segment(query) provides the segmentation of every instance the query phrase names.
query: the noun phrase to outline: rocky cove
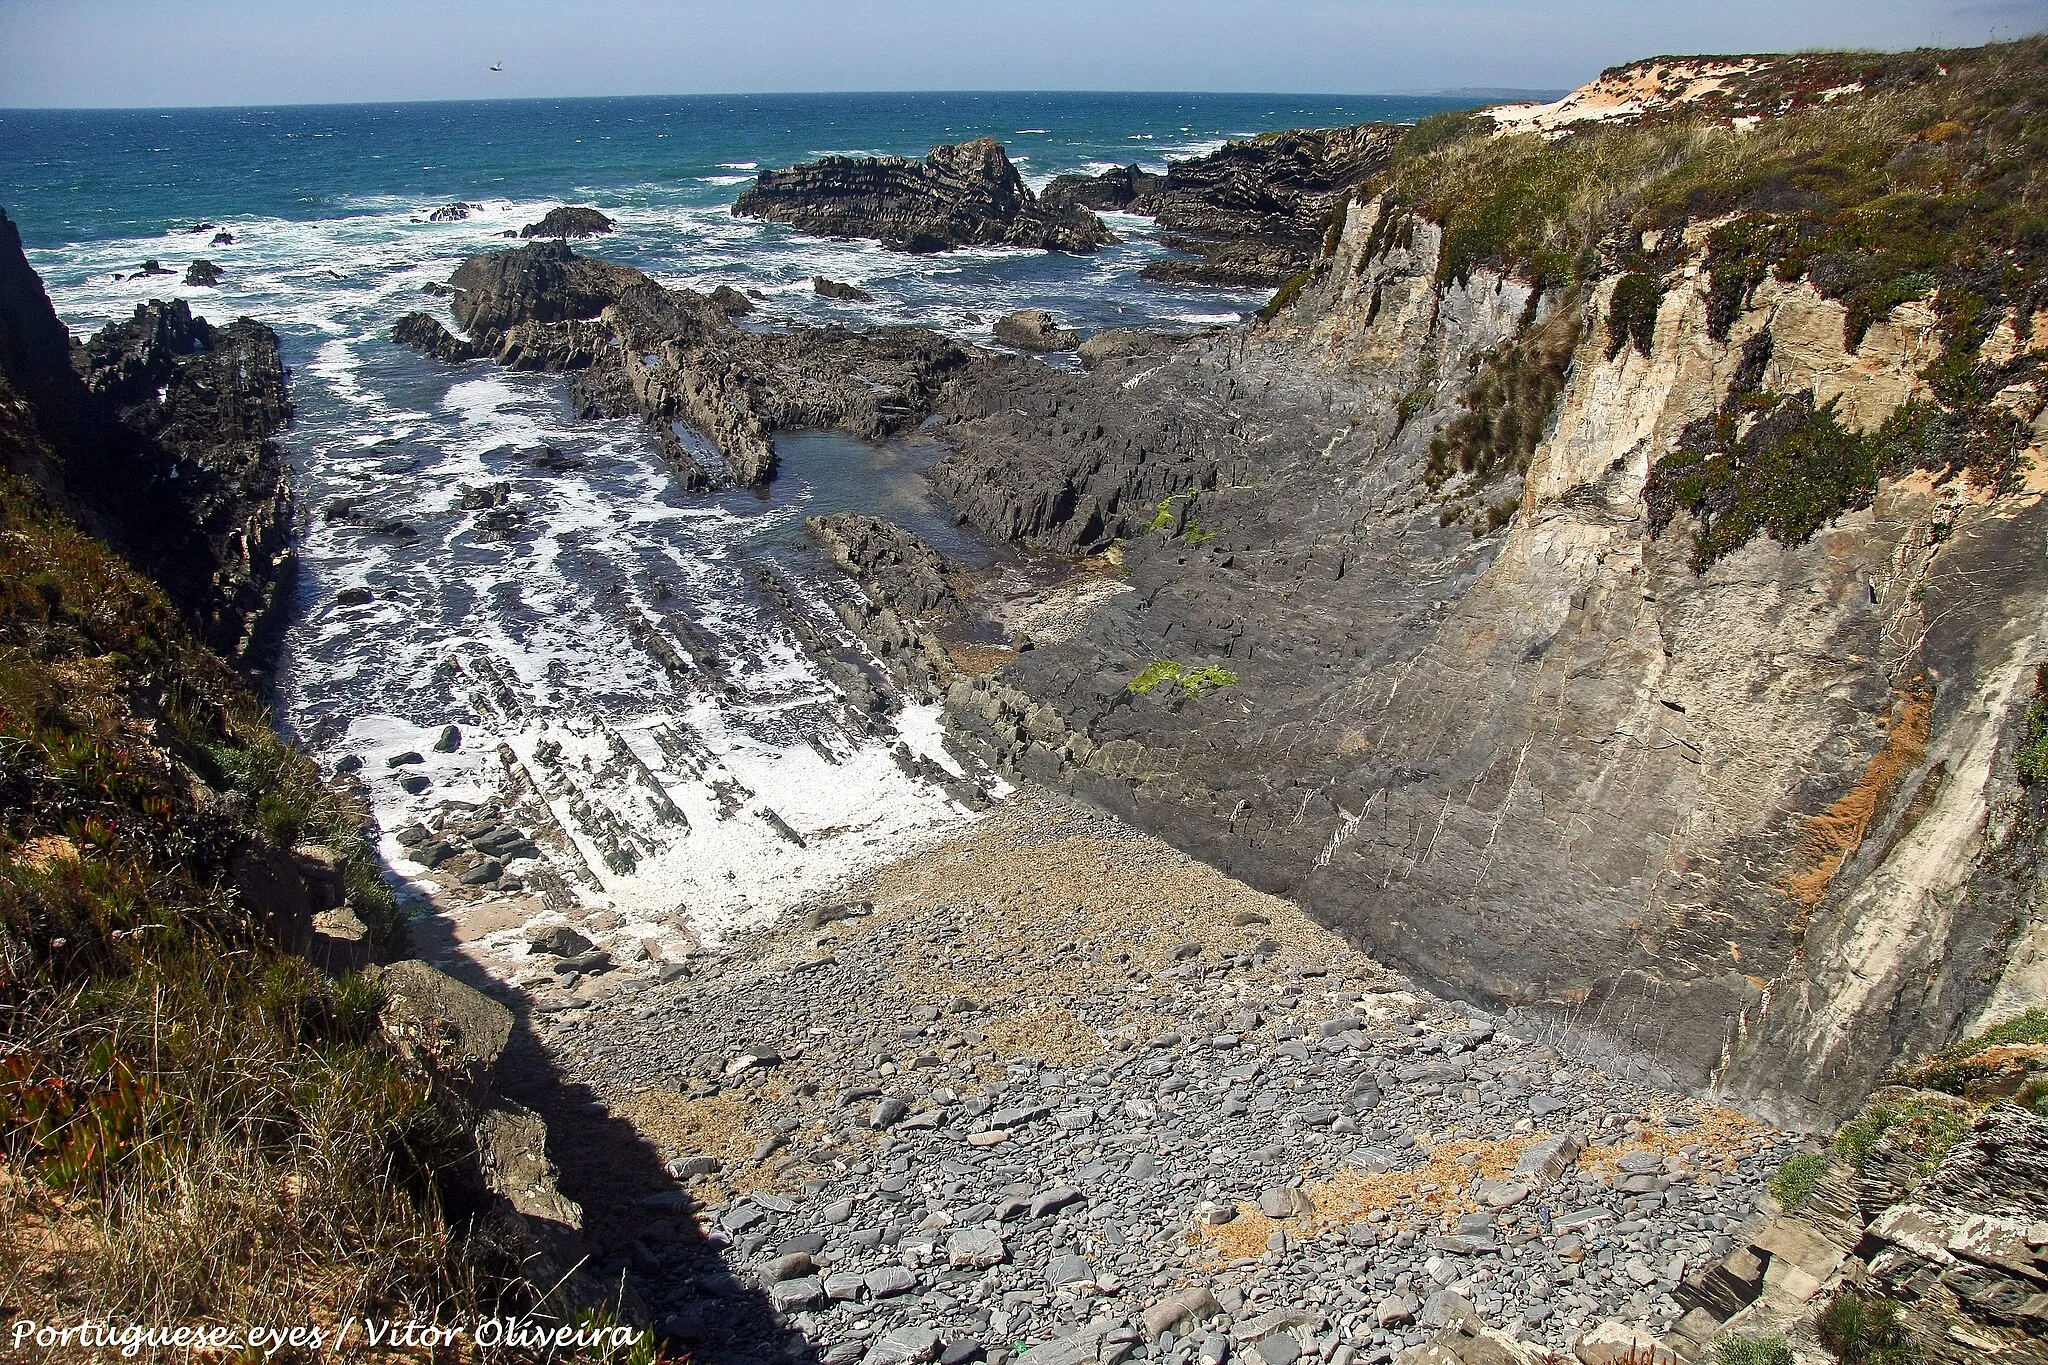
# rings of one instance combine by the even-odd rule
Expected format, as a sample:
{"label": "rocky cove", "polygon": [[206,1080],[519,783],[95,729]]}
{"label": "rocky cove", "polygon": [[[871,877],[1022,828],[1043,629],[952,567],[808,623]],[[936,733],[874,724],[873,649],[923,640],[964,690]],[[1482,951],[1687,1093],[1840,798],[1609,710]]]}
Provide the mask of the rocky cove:
{"label": "rocky cove", "polygon": [[[416,607],[404,547],[424,534],[516,568],[560,470],[596,467],[680,523],[780,516],[773,539],[705,541],[718,581],[677,554],[592,562],[587,600],[551,599],[617,668],[617,702],[560,708],[560,666],[495,641],[437,657],[433,716],[308,732],[415,908],[413,946],[450,977],[394,998],[476,1048],[515,1124],[497,1186],[553,1267],[583,1264],[590,1294],[707,1359],[1296,1362],[1703,1359],[1725,1337],[1784,1331],[1809,1355],[1829,1297],[1909,1283],[1929,1358],[2040,1358],[2040,1205],[2024,1194],[2042,1118],[1971,1091],[1960,1135],[1922,1168],[1900,1129],[1892,1163],[1838,1160],[1798,1197],[1774,1175],[1911,1061],[2039,1006],[2038,795],[2028,779],[2040,615],[2039,324],[2020,293],[1971,342],[1987,429],[2014,444],[1980,473],[1925,447],[1805,527],[1717,542],[1738,495],[1690,492],[1681,471],[1787,429],[1873,434],[1937,390],[1953,324],[1924,290],[1860,321],[1823,280],[1763,272],[1730,294],[1729,204],[1693,223],[1616,230],[1563,282],[1482,252],[1401,175],[1414,130],[1381,126],[1260,138],[1159,176],[1025,190],[999,147],[887,165],[839,158],[763,176],[733,210],[921,252],[990,241],[1081,251],[1043,226],[1147,207],[1185,234],[1187,278],[1285,284],[1261,317],[1228,330],[1061,333],[1056,315],[1015,318],[1020,350],[1075,350],[1071,369],[924,329],[789,325],[740,291],[695,291],[550,240],[469,257],[391,339],[536,404],[557,393],[603,444],[482,451],[518,478],[405,494],[409,437],[378,453],[397,479],[304,512],[373,551],[378,572],[301,612],[336,641]],[[168,353],[220,356],[230,335],[167,309],[87,344],[103,382],[156,333]],[[1721,119],[1842,73],[1748,67]],[[890,471],[794,509],[775,500],[824,461]]]}

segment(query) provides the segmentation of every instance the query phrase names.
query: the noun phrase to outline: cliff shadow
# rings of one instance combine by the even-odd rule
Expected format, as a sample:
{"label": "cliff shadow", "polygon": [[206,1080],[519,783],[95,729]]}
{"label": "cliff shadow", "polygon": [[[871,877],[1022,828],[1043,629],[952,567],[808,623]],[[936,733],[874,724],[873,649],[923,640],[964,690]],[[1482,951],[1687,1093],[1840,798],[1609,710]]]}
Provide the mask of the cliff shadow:
{"label": "cliff shadow", "polygon": [[459,949],[450,921],[432,909],[410,921],[415,956],[506,1006],[513,1015],[512,1033],[496,1070],[495,1094],[531,1109],[545,1121],[547,1154],[558,1172],[558,1189],[582,1208],[587,1271],[614,1295],[622,1283],[646,1308],[657,1339],[671,1354],[711,1365],[810,1364],[818,1359],[817,1347],[780,1316],[735,1249],[703,1231],[705,1210],[685,1184],[669,1174],[661,1152],[624,1119],[613,1114],[592,1087],[565,1071],[534,1027],[532,1002],[527,993],[489,974]]}

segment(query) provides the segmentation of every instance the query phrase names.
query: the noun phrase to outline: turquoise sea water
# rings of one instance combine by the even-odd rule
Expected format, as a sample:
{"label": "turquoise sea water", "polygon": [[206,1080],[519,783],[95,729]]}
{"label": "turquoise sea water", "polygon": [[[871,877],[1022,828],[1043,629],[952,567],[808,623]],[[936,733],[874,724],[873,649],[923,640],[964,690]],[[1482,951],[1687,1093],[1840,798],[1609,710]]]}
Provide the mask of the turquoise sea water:
{"label": "turquoise sea water", "polygon": [[[505,780],[498,754],[566,753],[547,798],[595,871],[587,894],[650,916],[683,908],[704,929],[774,909],[959,810],[887,757],[899,738],[945,762],[931,708],[911,708],[888,733],[849,713],[816,661],[816,640],[842,635],[801,520],[842,507],[884,512],[971,558],[917,471],[930,452],[865,446],[833,432],[784,436],[784,472],[768,493],[683,494],[636,422],[575,420],[558,378],[436,363],[388,342],[390,324],[416,308],[448,316],[424,287],[559,203],[595,205],[619,230],[575,249],[638,266],[671,286],[759,290],[762,320],[921,324],[984,344],[1003,311],[1044,306],[1075,327],[1232,323],[1265,295],[1152,284],[1137,272],[1163,250],[1149,219],[1107,214],[1122,241],[1090,257],[990,248],[916,258],[730,216],[728,206],[756,171],[835,152],[921,155],[931,144],[994,135],[1031,180],[1134,162],[1152,168],[1267,129],[1416,118],[1457,103],[1439,99],[1229,95],[1009,93],[738,96],[252,109],[0,112],[0,195],[66,323],[82,335],[152,299],[181,296],[216,321],[251,314],[279,332],[298,416],[286,439],[302,514],[300,583],[277,679],[281,715],[322,757],[363,756],[384,828],[395,830],[449,794],[486,801]],[[450,719],[469,732],[462,753],[435,758],[430,792],[410,797],[380,760],[395,749],[423,749]],[[641,641],[668,635],[673,657],[710,644],[718,656],[716,686],[663,667]],[[706,790],[743,790],[809,836],[800,848]],[[462,507],[464,486],[507,484],[511,519]],[[852,306],[817,297],[812,275],[859,283],[876,301]],[[763,599],[763,570],[789,583],[804,630]],[[324,511],[343,498],[367,521],[404,521],[411,536],[382,535]],[[203,256],[225,272],[220,289],[184,286],[185,266]],[[465,223],[428,223],[427,211],[456,200],[482,205]],[[629,869],[606,865],[598,846],[623,837],[637,850]],[[347,586],[372,590],[366,607],[334,601]],[[125,279],[150,258],[174,273]]]}

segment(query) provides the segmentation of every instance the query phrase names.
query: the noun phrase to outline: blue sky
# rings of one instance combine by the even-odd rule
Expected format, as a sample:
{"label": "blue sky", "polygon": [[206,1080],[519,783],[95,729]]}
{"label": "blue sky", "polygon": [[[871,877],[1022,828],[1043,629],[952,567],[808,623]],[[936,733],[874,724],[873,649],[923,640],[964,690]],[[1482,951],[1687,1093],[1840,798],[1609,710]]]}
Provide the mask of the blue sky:
{"label": "blue sky", "polygon": [[0,107],[227,104],[796,90],[991,89],[1153,89],[1378,93],[1464,87],[1570,87],[1617,61],[1660,54],[1973,43],[2048,29],[2048,0],[1720,0],[1710,4],[1566,0],[1511,5],[1472,0],[1354,0],[661,0],[0,0]]}

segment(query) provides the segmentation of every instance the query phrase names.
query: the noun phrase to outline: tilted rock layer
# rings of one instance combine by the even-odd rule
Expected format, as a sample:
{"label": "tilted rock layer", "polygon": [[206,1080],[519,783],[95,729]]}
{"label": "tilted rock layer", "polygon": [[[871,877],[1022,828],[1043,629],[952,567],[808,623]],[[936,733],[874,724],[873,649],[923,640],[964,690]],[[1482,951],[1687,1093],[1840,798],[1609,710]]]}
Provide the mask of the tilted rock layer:
{"label": "tilted rock layer", "polygon": [[[1378,201],[1351,205],[1328,258],[1271,326],[1065,374],[1023,364],[975,370],[947,390],[954,454],[935,473],[941,491],[985,531],[1070,553],[1120,546],[1134,591],[1103,606],[1082,635],[952,689],[956,727],[1013,769],[1081,791],[1226,869],[1310,905],[1379,954],[1458,994],[1542,1014],[1660,1059],[1675,1077],[1796,1118],[1846,1112],[1896,1054],[1952,1037],[1996,988],[2033,879],[1987,872],[2010,842],[2011,747],[2027,703],[2048,581],[2038,481],[2001,496],[1962,480],[1904,477],[1795,548],[1761,537],[1696,574],[1686,530],[1651,536],[1642,497],[1649,466],[1690,422],[1719,410],[1754,336],[1770,333],[1768,386],[1836,398],[1844,421],[1871,428],[1914,391],[1932,344],[1926,308],[1902,304],[1846,351],[1841,308],[1802,284],[1765,282],[1721,341],[1708,334],[1706,277],[1691,267],[1663,295],[1648,350],[1610,349],[1598,323],[1614,284],[1542,294],[1493,270],[1439,279],[1440,230],[1423,220],[1383,225]],[[1430,451],[1482,358],[1523,329],[1554,322],[1580,338],[1524,485],[1471,490],[1469,508],[1428,477]]]}

